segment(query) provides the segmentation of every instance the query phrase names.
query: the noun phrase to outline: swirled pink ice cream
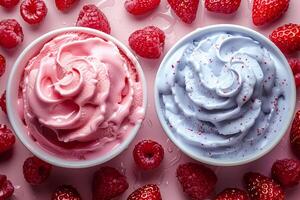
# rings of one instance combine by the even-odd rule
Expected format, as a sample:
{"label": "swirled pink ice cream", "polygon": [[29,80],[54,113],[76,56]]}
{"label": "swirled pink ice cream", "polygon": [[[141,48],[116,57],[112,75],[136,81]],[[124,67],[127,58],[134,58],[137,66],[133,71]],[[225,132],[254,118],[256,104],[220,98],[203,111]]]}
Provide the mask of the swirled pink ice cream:
{"label": "swirled pink ice cream", "polygon": [[45,148],[68,157],[83,157],[86,152],[101,151],[107,151],[106,145],[112,148],[120,142],[144,117],[143,98],[143,84],[140,76],[131,60],[112,42],[87,34],[74,32],[60,35],[45,44],[38,54],[30,60],[25,69],[23,79],[21,83],[20,105],[23,117],[30,135]]}

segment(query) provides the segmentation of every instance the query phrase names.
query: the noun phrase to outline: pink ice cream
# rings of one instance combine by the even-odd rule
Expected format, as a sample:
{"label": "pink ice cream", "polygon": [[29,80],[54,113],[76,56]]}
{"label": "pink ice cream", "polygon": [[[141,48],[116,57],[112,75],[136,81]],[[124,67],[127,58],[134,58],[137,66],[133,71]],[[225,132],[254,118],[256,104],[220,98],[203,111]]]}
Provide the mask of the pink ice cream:
{"label": "pink ice cream", "polygon": [[81,157],[87,152],[100,151],[104,149],[109,150],[104,146],[114,142],[114,146],[134,128],[144,117],[142,81],[134,65],[130,60],[113,42],[104,40],[100,38],[86,34],[80,33],[61,34],[45,44],[38,54],[33,58],[29,62],[25,69],[23,80],[21,84],[20,104],[24,121],[28,128],[29,134],[39,143],[44,147],[56,153],[68,154],[72,156]]}

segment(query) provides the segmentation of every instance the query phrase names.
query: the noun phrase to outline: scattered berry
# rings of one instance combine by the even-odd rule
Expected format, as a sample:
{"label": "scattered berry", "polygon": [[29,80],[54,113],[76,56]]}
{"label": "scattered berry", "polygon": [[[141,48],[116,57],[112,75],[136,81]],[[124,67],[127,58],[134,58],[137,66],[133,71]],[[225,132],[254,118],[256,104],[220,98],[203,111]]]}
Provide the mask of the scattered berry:
{"label": "scattered berry", "polygon": [[250,173],[245,174],[244,176],[244,180],[246,184],[246,187],[248,191],[250,198],[254,200],[284,200],[285,196],[283,191],[279,184],[278,184],[272,179],[268,177],[262,175],[258,173],[248,172]]}
{"label": "scattered berry", "polygon": [[10,9],[16,6],[19,2],[19,0],[0,0],[0,6],[3,6],[5,8]]}
{"label": "scattered berry", "polygon": [[43,21],[46,16],[48,11],[45,2],[42,0],[23,0],[20,7],[20,11],[21,15],[24,20],[25,21],[30,24],[37,24]]}
{"label": "scattered berry", "polygon": [[136,145],[133,151],[133,156],[136,163],[141,169],[146,170],[154,169],[158,167],[161,163],[164,157],[164,150],[162,146],[156,142],[151,140],[143,140]]}
{"label": "scattered berry", "polygon": [[81,200],[81,197],[77,190],[77,189],[72,186],[68,185],[62,185],[57,188],[53,194],[51,200]]}
{"label": "scattered berry", "polygon": [[296,87],[300,87],[300,59],[297,59],[293,58],[288,60],[291,68],[293,72],[296,85]]}
{"label": "scattered berry", "polygon": [[129,186],[127,182],[126,177],[119,172],[119,171],[114,168],[110,167],[103,167],[94,174],[93,183],[93,200],[110,200],[122,194],[127,190]]}
{"label": "scattered berry", "polygon": [[4,91],[4,92],[0,97],[0,107],[5,114],[7,114],[6,103],[6,91]]}
{"label": "scattered berry", "polygon": [[91,28],[99,30],[108,34],[110,34],[111,30],[110,25],[104,13],[96,6],[92,4],[91,4],[83,6],[83,7],[79,14],[76,25],[79,26]]}
{"label": "scattered berry", "polygon": [[216,199],[214,200],[250,200],[248,195],[247,192],[244,191],[236,188],[230,188],[226,189],[217,195]]}
{"label": "scattered berry", "polygon": [[194,163],[185,163],[187,164],[180,165],[177,169],[177,177],[182,186],[183,190],[191,199],[196,200],[202,200],[208,197],[214,191],[217,180],[217,178],[215,174],[212,170],[208,168],[203,165]]}
{"label": "scattered berry", "polygon": [[160,29],[154,26],[148,26],[143,29],[139,30],[136,31],[131,34],[129,38],[129,44],[132,49],[140,56],[146,58],[155,59],[160,57],[163,51],[165,42],[165,36],[164,32]]}
{"label": "scattered berry", "polygon": [[278,160],[273,164],[272,169],[272,176],[274,180],[275,180],[283,186],[286,187],[292,187],[300,183],[300,162],[296,160],[292,159],[284,159],[282,160]]}
{"label": "scattered berry", "polygon": [[0,46],[2,46],[6,48],[11,48],[15,47],[22,42],[24,37],[22,28],[18,22],[16,20],[12,19],[6,19],[1,21],[0,22]]}
{"label": "scattered berry", "polygon": [[52,170],[52,165],[49,164],[45,162],[34,156],[33,156],[26,159],[23,165],[23,174],[26,181],[32,185],[38,185],[42,183],[49,177]]}
{"label": "scattered berry", "polygon": [[77,1],[78,0],[55,0],[55,2],[57,9],[62,10],[60,11],[65,11],[71,8]]}
{"label": "scattered berry", "polygon": [[237,11],[241,3],[241,0],[230,0],[232,1],[224,0],[205,0],[205,6],[208,11],[214,12],[218,13],[231,14]]}
{"label": "scattered berry", "polygon": [[11,130],[5,125],[0,124],[0,154],[1,154],[13,148],[13,147],[15,143],[15,136]]}
{"label": "scattered berry", "polygon": [[14,188],[12,183],[10,183],[12,182],[6,179],[8,178],[4,175],[0,175],[0,199],[3,200],[9,200],[12,196],[14,192]]}
{"label": "scattered berry", "polygon": [[290,132],[290,139],[291,147],[295,155],[299,157],[297,158],[300,158],[300,111],[297,111],[294,119],[292,125]]}
{"label": "scattered berry", "polygon": [[0,77],[5,73],[6,65],[6,61],[4,57],[4,55],[3,57],[0,53]]}
{"label": "scattered berry", "polygon": [[169,3],[171,7],[174,11],[177,16],[184,22],[188,24],[191,24],[196,18],[198,8],[199,4],[199,0],[190,0],[186,1],[178,0],[168,0]]}
{"label": "scattered berry", "polygon": [[160,195],[160,190],[158,186],[154,184],[149,184],[144,186],[140,188],[139,188],[132,193],[131,193],[127,199],[128,200],[162,200],[161,193]]}
{"label": "scattered berry", "polygon": [[134,15],[141,15],[151,11],[155,9],[159,6],[160,2],[160,0],[126,0],[124,5],[127,11],[130,13]]}
{"label": "scattered berry", "polygon": [[274,21],[281,17],[287,10],[289,6],[289,1],[291,0],[254,0],[253,4],[252,13],[252,17],[253,23],[257,26],[265,25],[266,24]]}

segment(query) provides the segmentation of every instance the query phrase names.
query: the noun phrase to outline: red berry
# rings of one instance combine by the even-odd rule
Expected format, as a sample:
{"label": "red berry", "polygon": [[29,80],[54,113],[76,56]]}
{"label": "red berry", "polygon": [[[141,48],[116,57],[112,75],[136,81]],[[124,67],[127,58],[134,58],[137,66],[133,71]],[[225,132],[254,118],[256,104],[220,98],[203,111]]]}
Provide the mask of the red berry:
{"label": "red berry", "polygon": [[7,114],[6,103],[6,91],[4,91],[4,92],[0,97],[0,108],[1,108],[3,112]]}
{"label": "red berry", "polygon": [[68,185],[61,185],[63,186],[59,186],[52,195],[52,196],[51,200],[81,200],[81,197],[77,190],[77,189],[72,186]]}
{"label": "red berry", "polygon": [[110,34],[111,30],[110,25],[104,13],[96,6],[92,4],[90,4],[83,6],[83,7],[79,14],[76,25],[79,26],[91,28],[98,30],[99,30],[108,34]]}
{"label": "red berry", "polygon": [[30,24],[37,24],[43,21],[46,16],[48,11],[45,2],[42,0],[24,0],[21,4],[20,8],[20,12],[22,17],[24,20],[25,21]]}
{"label": "red berry", "polygon": [[9,200],[12,196],[14,192],[14,188],[12,183],[10,183],[12,182],[6,179],[8,178],[4,175],[0,175],[0,199],[3,200]]}
{"label": "red berry", "polygon": [[6,65],[6,61],[4,57],[4,55],[3,57],[0,53],[0,77],[5,73]]}
{"label": "red berry", "polygon": [[281,17],[287,10],[289,6],[289,1],[291,0],[254,0],[253,4],[252,13],[252,17],[253,23],[257,26],[265,25],[266,24],[274,21]]}
{"label": "red berry", "polygon": [[225,0],[205,0],[205,6],[207,9],[209,11],[218,13],[231,14],[237,11],[241,3],[241,0],[229,0],[231,1]]}
{"label": "red berry", "polygon": [[38,185],[44,182],[49,177],[52,170],[52,165],[49,164],[45,162],[34,156],[33,156],[26,159],[23,165],[23,174],[26,181],[32,185]]}
{"label": "red berry", "polygon": [[126,177],[123,175],[117,170],[111,167],[103,167],[94,174],[93,183],[93,200],[110,200],[122,194],[127,190],[129,186],[127,182]]}
{"label": "red berry", "polygon": [[0,124],[0,154],[5,152],[13,148],[13,147],[15,143],[15,136],[11,130],[5,125]]}
{"label": "red berry", "polygon": [[283,191],[279,184],[278,184],[272,179],[268,177],[262,175],[258,173],[248,172],[250,173],[245,174],[244,179],[250,198],[254,200],[285,200],[285,196]]}
{"label": "red berry", "polygon": [[0,0],[0,6],[4,6],[2,7],[7,8],[9,9],[15,7],[19,2],[19,0]]}
{"label": "red berry", "polygon": [[129,44],[132,49],[140,56],[146,58],[155,59],[160,57],[163,51],[165,43],[165,35],[163,31],[158,28],[154,26],[148,26],[143,29],[139,30],[136,31],[131,34],[129,38]]}
{"label": "red berry", "polygon": [[215,174],[212,170],[208,168],[203,165],[194,163],[185,163],[187,164],[180,165],[177,169],[177,177],[182,186],[183,190],[191,199],[196,200],[203,200],[209,196],[214,191],[217,180],[217,178]]}
{"label": "red berry", "polygon": [[226,189],[217,195],[216,199],[214,200],[250,200],[248,195],[247,192],[244,191],[236,188],[230,188]]}
{"label": "red berry", "polygon": [[151,140],[143,140],[136,145],[133,151],[133,155],[135,162],[141,169],[146,170],[154,169],[158,167],[161,163],[164,157],[164,150],[162,146],[156,142]]}
{"label": "red berry", "polygon": [[274,179],[275,180],[283,186],[286,187],[292,187],[299,184],[300,180],[300,162],[296,160],[292,159],[284,159],[282,160],[278,160],[273,164],[272,169],[272,176]]}
{"label": "red berry", "polygon": [[59,10],[64,11],[68,10],[69,9],[78,1],[76,0],[55,0],[56,6]]}
{"label": "red berry", "polygon": [[293,121],[292,126],[290,132],[290,139],[291,147],[295,155],[299,157],[297,158],[300,158],[300,111],[297,111],[297,112]]}
{"label": "red berry", "polygon": [[299,87],[300,85],[300,59],[292,58],[293,59],[289,59],[288,61],[293,72],[295,80],[296,86],[297,87]]}
{"label": "red berry", "polygon": [[188,24],[191,24],[196,18],[197,12],[199,5],[199,0],[190,0],[186,1],[178,0],[168,0],[169,3],[171,7],[174,11],[177,16],[184,22]]}
{"label": "red berry", "polygon": [[293,53],[296,51],[300,50],[300,26],[297,24],[287,24],[280,27],[273,31],[271,35],[270,34],[270,39],[278,46],[283,53]]}
{"label": "red berry", "polygon": [[18,22],[16,20],[12,19],[6,19],[1,21],[0,22],[0,46],[2,46],[6,48],[13,48],[15,47],[22,42],[24,37],[22,28]]}
{"label": "red berry", "polygon": [[160,0],[126,0],[124,4],[125,7],[128,12],[134,15],[141,15],[151,11],[155,9],[159,6],[160,2]]}
{"label": "red berry", "polygon": [[144,186],[140,188],[139,188],[132,193],[131,193],[127,199],[128,200],[162,200],[161,193],[160,195],[160,190],[158,186],[154,184],[149,184]]}

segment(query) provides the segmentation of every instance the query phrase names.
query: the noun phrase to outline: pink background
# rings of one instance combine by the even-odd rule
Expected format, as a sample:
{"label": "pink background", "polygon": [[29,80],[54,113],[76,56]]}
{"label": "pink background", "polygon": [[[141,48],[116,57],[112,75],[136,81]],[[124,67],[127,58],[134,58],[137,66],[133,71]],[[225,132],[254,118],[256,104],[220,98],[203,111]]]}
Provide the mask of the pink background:
{"label": "pink background", "polygon": [[[167,32],[165,53],[180,38],[196,28],[212,24],[226,23],[243,25],[249,27],[267,35],[276,27],[285,23],[300,23],[300,15],[299,13],[300,1],[296,0],[291,0],[290,7],[285,16],[278,21],[268,26],[261,28],[257,28],[252,25],[251,16],[251,0],[242,0],[242,4],[239,10],[236,14],[229,16],[208,13],[201,4],[199,8],[197,19],[192,25],[185,25],[175,17],[170,17],[170,13],[166,4],[166,0],[163,0],[158,10],[147,16],[136,18],[128,14],[123,7],[124,0],[99,0],[95,1],[91,0],[83,0],[74,8],[69,12],[64,14],[58,11],[54,4],[54,0],[47,0],[48,14],[44,22],[38,26],[30,26],[23,21],[19,14],[19,7],[11,11],[6,11],[0,7],[0,20],[7,18],[15,18],[20,22],[24,29],[25,39],[22,45],[15,49],[8,51],[0,48],[0,53],[7,57],[7,71],[4,77],[0,78],[0,94],[5,89],[8,72],[19,54],[32,40],[51,30],[63,27],[74,25],[76,21],[79,11],[83,4],[88,3],[97,3],[107,16],[112,26],[112,35],[126,44],[130,33],[139,28],[149,25],[157,25]],[[164,199],[180,200],[187,199],[183,194],[175,176],[175,171],[178,164],[191,160],[181,153],[167,138],[159,123],[155,110],[153,91],[153,86],[156,72],[160,64],[161,60],[153,60],[139,59],[145,73],[148,85],[148,108],[145,121],[137,137],[129,149],[124,152],[117,158],[105,164],[115,167],[121,170],[129,179],[130,187],[126,193],[118,199],[123,200],[136,188],[147,183],[155,183],[160,185],[162,195]],[[93,172],[97,170],[99,166],[94,168],[78,170],[64,169],[55,167],[51,176],[47,182],[41,186],[33,187],[26,183],[22,174],[22,166],[25,159],[31,155],[19,141],[12,152],[0,158],[0,173],[5,174],[11,179],[16,188],[14,199],[34,200],[39,199],[49,199],[52,192],[59,184],[72,184],[78,189],[84,199],[91,199],[91,183]],[[227,187],[241,187],[243,173],[250,171],[257,171],[268,175],[272,164],[276,159],[280,159],[288,157],[294,157],[290,152],[287,133],[285,138],[281,142],[272,152],[255,162],[243,166],[235,167],[210,167],[216,171],[218,178],[216,193]],[[132,150],[135,144],[142,139],[153,139],[158,141],[164,146],[166,156],[160,169],[147,173],[142,173],[136,169],[132,157]],[[288,200],[299,200],[300,194],[300,186],[286,191]],[[8,124],[6,116],[0,111],[0,123]]]}

